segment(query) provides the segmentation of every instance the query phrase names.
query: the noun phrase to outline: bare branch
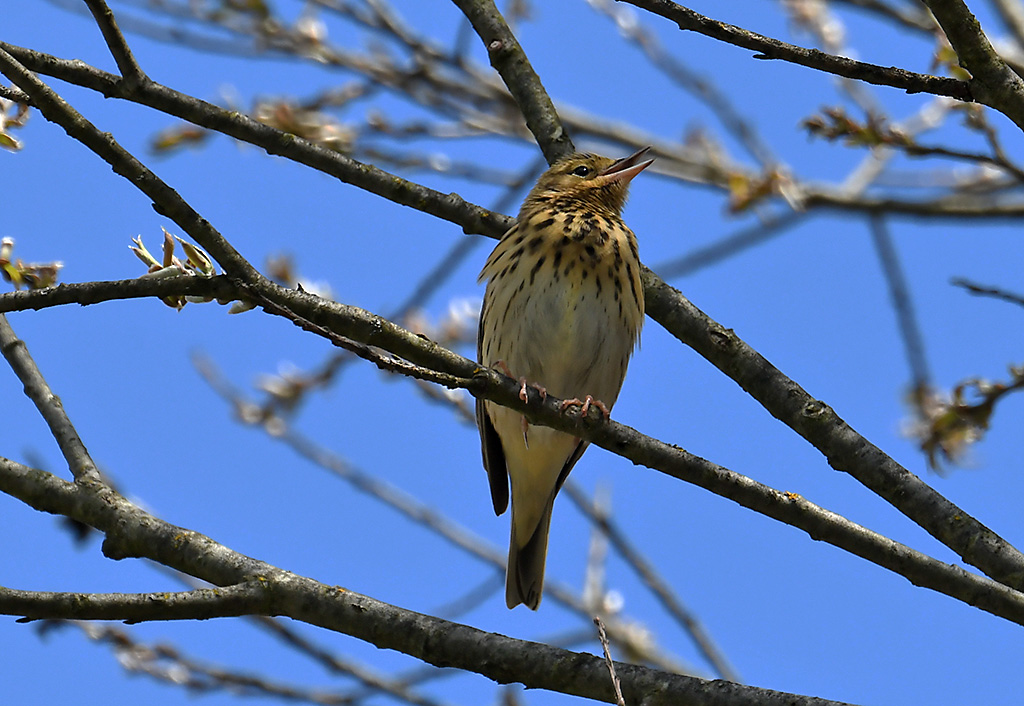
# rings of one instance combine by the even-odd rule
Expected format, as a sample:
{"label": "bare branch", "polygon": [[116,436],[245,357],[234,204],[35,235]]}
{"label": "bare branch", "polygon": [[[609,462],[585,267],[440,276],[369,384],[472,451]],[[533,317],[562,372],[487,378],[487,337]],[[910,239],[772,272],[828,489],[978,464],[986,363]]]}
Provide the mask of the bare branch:
{"label": "bare branch", "polygon": [[611,657],[609,644],[603,622],[601,621],[600,617],[595,617],[594,622],[598,629],[599,639],[602,646],[606,663],[615,694],[615,703],[619,706],[626,706],[621,689],[621,684],[618,676],[616,672],[615,665]]}
{"label": "bare branch", "polygon": [[968,102],[976,100],[967,83],[953,79],[915,73],[895,67],[883,67],[793,45],[729,24],[714,20],[668,0],[618,0],[629,3],[665,18],[677,24],[681,30],[697,32],[721,41],[757,52],[753,58],[782,60],[852,79],[901,89],[909,93],[928,93],[947,96]]}
{"label": "bare branch", "polygon": [[1024,46],[1024,8],[1018,0],[992,0],[992,4],[1009,30],[1012,34],[1018,45]]}
{"label": "bare branch", "polygon": [[950,282],[956,286],[962,287],[970,293],[979,296],[986,296],[995,298],[1019,305],[1024,306],[1024,296],[1010,292],[998,287],[982,285],[972,282],[964,278],[955,278]]}
{"label": "bare branch", "polygon": [[914,388],[930,384],[931,377],[928,368],[923,339],[902,267],[886,222],[881,215],[872,215],[869,221],[872,237],[888,286],[890,295],[897,317],[898,328],[903,342],[909,365]]}
{"label": "bare branch", "polygon": [[453,0],[470,22],[486,47],[491,64],[498,72],[516,101],[528,125],[549,164],[576,151],[571,139],[565,130],[551,100],[517,40],[492,0]]}
{"label": "bare branch", "polygon": [[648,313],[671,333],[694,349],[735,381],[777,418],[789,426],[825,455],[832,467],[848,473],[886,500],[969,563],[1008,586],[1020,586],[1024,570],[1024,555],[994,532],[943,496],[855,431],[826,404],[814,398],[736,336],[734,332],[714,322],[673,288],[657,280],[645,271],[645,293]]}
{"label": "bare branch", "polygon": [[836,2],[877,14],[886,19],[892,20],[909,29],[930,33],[936,29],[936,22],[927,10],[911,6],[890,5],[880,0],[832,0]]}
{"label": "bare branch", "polygon": [[962,67],[971,73],[970,90],[975,99],[1000,111],[1012,120],[1019,128],[1024,129],[1024,81],[995,51],[975,17],[961,0],[923,0],[938,21],[958,56]]}
{"label": "bare branch", "polygon": [[684,629],[690,636],[704,657],[721,678],[736,682],[742,682],[737,673],[694,614],[683,605],[671,588],[626,537],[619,527],[603,512],[597,512],[596,503],[591,502],[571,480],[563,486],[563,490],[586,518],[598,528],[656,597],[665,609]]}
{"label": "bare branch", "polygon": [[5,315],[0,315],[0,351],[24,386],[25,393],[32,401],[49,428],[68,464],[70,470],[76,481],[100,483],[100,475],[85,446],[67,415],[60,400],[50,389],[31,356],[24,342],[17,338]]}
{"label": "bare branch", "polygon": [[16,87],[12,87],[0,85],[0,98],[1,98],[25,105],[33,105],[31,100],[28,95]]}
{"label": "bare branch", "polygon": [[197,589],[181,592],[163,592],[132,594],[118,593],[67,593],[18,590],[0,587],[0,614],[23,616],[18,622],[46,619],[89,620],[118,620],[132,623],[154,621],[199,620],[257,614],[263,614],[270,609],[269,595],[260,581],[247,581],[235,585],[212,589]]}
{"label": "bare branch", "polygon": [[73,303],[87,305],[132,298],[155,297],[161,298],[174,295],[206,297],[224,302],[236,299],[244,293],[225,276],[203,277],[181,275],[161,278],[145,277],[125,280],[63,284],[45,289],[16,291],[0,294],[0,313],[41,309]]}
{"label": "bare branch", "polygon": [[137,85],[148,80],[145,74],[137,62],[120,29],[111,10],[104,0],[85,0],[86,4],[96,21],[123,78],[131,85]]}
{"label": "bare branch", "polygon": [[[614,699],[604,659],[535,643],[522,641],[406,610],[336,587],[328,586],[244,556],[200,534],[167,523],[147,513],[112,491],[97,496],[49,474],[0,458],[0,489],[43,511],[69,515],[107,532],[104,552],[112,558],[147,557],[218,585],[230,585],[258,577],[268,598],[267,611],[362,639],[381,648],[394,649],[434,665],[474,671],[502,683],[521,682],[525,685],[605,701]],[[644,667],[620,663],[616,666],[627,702],[653,705],[687,703],[711,706],[727,703],[733,706],[838,706],[837,702],[661,672]]]}

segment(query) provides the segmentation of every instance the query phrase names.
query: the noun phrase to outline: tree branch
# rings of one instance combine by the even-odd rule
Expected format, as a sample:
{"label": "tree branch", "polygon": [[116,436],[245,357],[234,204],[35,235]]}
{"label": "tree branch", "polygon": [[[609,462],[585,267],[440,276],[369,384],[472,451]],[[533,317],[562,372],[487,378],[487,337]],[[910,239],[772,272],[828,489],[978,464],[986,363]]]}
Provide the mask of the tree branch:
{"label": "tree branch", "polygon": [[160,592],[135,594],[113,593],[74,593],[26,591],[0,587],[0,614],[24,616],[17,622],[27,622],[44,619],[91,620],[118,620],[133,623],[148,621],[195,620],[252,615],[271,615],[271,604],[265,584],[257,580],[250,580],[230,586],[210,589],[197,589],[181,592]]}
{"label": "tree branch", "polygon": [[41,416],[45,421],[65,458],[76,481],[99,481],[100,475],[76,430],[65,412],[60,400],[50,389],[23,342],[16,337],[5,316],[0,313],[0,351],[23,385],[26,396],[32,400]]}
{"label": "tree branch", "polygon": [[235,111],[231,111],[184,94],[152,81],[148,81],[130,90],[115,76],[78,61],[63,60],[46,54],[0,42],[0,50],[6,51],[31,70],[97,91],[105,96],[132,101],[261,148],[271,155],[282,156],[325,173],[394,202],[460,225],[466,233],[477,233],[497,238],[511,226],[513,219],[465,201],[456,194],[445,194],[402,178],[285,132],[276,129]]}
{"label": "tree branch", "polygon": [[1019,128],[1024,129],[1024,81],[995,51],[975,17],[961,0],[924,0],[942,28],[958,56],[962,67],[971,73],[971,92],[975,99],[1001,112],[1011,119]]}
{"label": "tree branch", "polygon": [[[326,173],[342,181],[395,202],[459,225],[466,233],[498,238],[512,225],[513,219],[464,200],[456,194],[445,194],[273,128],[234,111],[227,110],[151,81],[130,91],[115,76],[79,61],[63,60],[47,54],[0,42],[0,46],[31,70],[113,97],[143,105],[261,148],[269,154],[283,157]],[[824,207],[842,211],[872,212],[877,211],[919,217],[990,219],[1017,218],[1024,214],[1024,204],[1000,202],[993,198],[966,197],[958,195],[923,201],[876,197],[806,186],[802,188],[802,205],[807,209]]]}
{"label": "tree branch", "polygon": [[0,313],[42,309],[74,303],[85,306],[116,300],[151,297],[184,296],[206,297],[224,302],[237,299],[245,293],[226,276],[206,277],[181,275],[172,277],[142,277],[134,279],[77,283],[63,283],[57,286],[43,289],[8,292],[0,294]]}
{"label": "tree branch", "polygon": [[[268,614],[282,615],[330,630],[348,634],[383,648],[397,650],[439,667],[453,667],[478,673],[501,683],[520,682],[528,686],[605,701],[614,699],[603,658],[514,639],[399,608],[338,587],[327,586],[237,553],[200,534],[167,523],[141,510],[111,490],[100,496],[49,474],[0,458],[0,488],[41,511],[67,515],[107,533],[103,551],[111,558],[146,557],[220,586],[259,583],[266,597],[264,606]],[[839,706],[838,702],[656,671],[643,666],[616,664],[626,700],[652,706],[684,703],[713,706]],[[139,615],[138,609],[122,601],[123,615],[117,615],[112,603],[104,618],[132,619]]]}
{"label": "tree branch", "polygon": [[797,46],[755,33],[737,26],[714,20],[668,0],[618,0],[631,4],[672,21],[682,30],[696,32],[718,40],[757,52],[753,58],[786,61],[840,76],[873,84],[895,87],[910,93],[927,93],[951,97],[966,102],[973,102],[976,98],[972,93],[972,86],[960,80],[910,72],[896,67],[884,67]]}
{"label": "tree branch", "polygon": [[676,290],[644,271],[647,312],[671,333],[729,376],[776,417],[793,429],[822,453],[833,468],[846,472],[883,498],[968,562],[1007,586],[1024,587],[1024,555],[998,535],[943,496],[855,431],[826,404],[814,398],[728,329],[710,319]]}
{"label": "tree branch", "polygon": [[130,85],[138,85],[149,80],[137,62],[120,29],[111,10],[104,0],[85,0],[86,5],[92,14],[117,65],[123,79]]}
{"label": "tree branch", "polygon": [[574,152],[575,148],[569,135],[565,130],[550,98],[516,38],[492,0],[453,0],[470,22],[486,48],[491,64],[499,74],[517,103],[529,129],[537,141],[549,164]]}

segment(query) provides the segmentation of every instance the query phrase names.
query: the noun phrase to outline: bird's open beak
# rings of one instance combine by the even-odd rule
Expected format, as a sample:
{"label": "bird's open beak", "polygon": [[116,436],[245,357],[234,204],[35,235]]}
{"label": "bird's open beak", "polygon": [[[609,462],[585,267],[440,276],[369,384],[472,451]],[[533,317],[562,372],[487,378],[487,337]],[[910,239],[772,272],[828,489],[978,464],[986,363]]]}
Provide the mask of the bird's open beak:
{"label": "bird's open beak", "polygon": [[652,147],[648,146],[641,149],[629,156],[618,160],[601,172],[599,176],[606,177],[607,182],[628,182],[638,174],[653,163],[653,159],[641,161]]}

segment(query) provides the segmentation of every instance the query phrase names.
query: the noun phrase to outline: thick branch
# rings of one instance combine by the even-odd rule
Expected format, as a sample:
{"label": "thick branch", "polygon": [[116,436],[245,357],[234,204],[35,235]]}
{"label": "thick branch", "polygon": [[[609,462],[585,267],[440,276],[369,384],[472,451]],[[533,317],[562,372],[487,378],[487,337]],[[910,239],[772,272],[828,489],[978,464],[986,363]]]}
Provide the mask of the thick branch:
{"label": "thick branch", "polygon": [[713,321],[678,292],[645,271],[645,291],[648,313],[680,340],[690,346],[730,377],[777,418],[789,426],[825,455],[832,467],[848,473],[881,496],[969,563],[1008,586],[1024,587],[1024,558],[1018,550],[970,515],[962,510],[855,431],[826,404],[814,398],[728,329]]}
{"label": "thick branch", "polygon": [[551,100],[518,41],[492,0],[453,0],[470,22],[486,48],[492,66],[496,69],[518,105],[529,129],[534,136],[547,161],[551,163],[576,151],[570,137],[564,128]]}
{"label": "thick branch", "polygon": [[797,46],[755,33],[737,26],[714,20],[668,0],[619,0],[631,4],[672,21],[682,30],[694,31],[718,40],[757,52],[754,58],[783,60],[836,75],[873,84],[895,87],[910,93],[927,93],[955,98],[968,103],[976,100],[968,84],[958,80],[911,72],[897,67],[884,67]]}
{"label": "thick branch", "polygon": [[[518,640],[399,608],[337,587],[330,587],[239,554],[204,536],[169,524],[143,511],[116,493],[93,494],[49,474],[0,458],[0,489],[22,499],[38,510],[67,515],[107,533],[104,551],[113,558],[146,557],[219,585],[263,584],[265,614],[282,615],[362,639],[381,648],[397,650],[439,667],[453,667],[482,674],[500,683],[521,682],[528,686],[605,701],[614,699],[602,658]],[[616,664],[625,696],[630,703],[724,706],[840,706],[835,702],[734,684],[669,674],[636,665]],[[122,603],[125,613],[116,616],[111,605],[105,618],[135,619],[139,609]]]}
{"label": "thick branch", "polygon": [[977,100],[1005,114],[1020,128],[1024,130],[1024,81],[999,55],[992,46],[977,20],[962,0],[923,0],[939,23],[957,54],[961,65],[972,74],[971,91]]}

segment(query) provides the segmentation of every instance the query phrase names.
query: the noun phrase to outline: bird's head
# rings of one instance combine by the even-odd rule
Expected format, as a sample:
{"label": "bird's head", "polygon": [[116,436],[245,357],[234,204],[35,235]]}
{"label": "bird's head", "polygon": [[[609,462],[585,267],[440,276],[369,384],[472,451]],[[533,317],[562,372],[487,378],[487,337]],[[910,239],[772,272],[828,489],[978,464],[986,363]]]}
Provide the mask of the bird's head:
{"label": "bird's head", "polygon": [[616,215],[620,214],[626,200],[630,180],[651,164],[653,159],[643,160],[650,147],[645,147],[628,157],[617,160],[602,156],[586,153],[577,153],[557,161],[542,175],[526,200],[526,205],[541,206],[556,200],[580,201],[585,205],[596,206],[607,210]]}

